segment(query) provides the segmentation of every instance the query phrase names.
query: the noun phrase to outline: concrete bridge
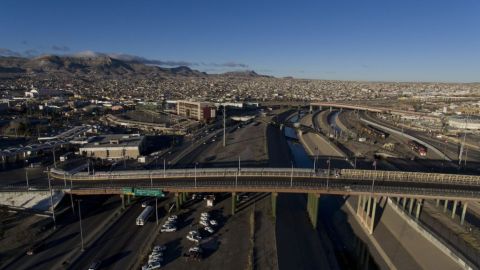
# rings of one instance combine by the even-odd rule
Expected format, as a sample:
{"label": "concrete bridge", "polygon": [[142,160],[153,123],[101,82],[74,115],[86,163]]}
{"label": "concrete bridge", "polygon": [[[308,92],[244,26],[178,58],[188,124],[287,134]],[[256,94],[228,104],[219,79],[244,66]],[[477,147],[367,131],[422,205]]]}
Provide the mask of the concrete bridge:
{"label": "concrete bridge", "polygon": [[[122,196],[122,200],[130,198],[131,194],[125,192],[125,188],[143,188],[161,190],[175,194],[177,207],[180,208],[189,193],[204,192],[225,192],[232,193],[232,210],[235,211],[236,197],[237,192],[259,192],[272,193],[272,207],[276,210],[276,200],[278,193],[303,193],[308,194],[307,210],[311,219],[313,226],[317,225],[319,197],[324,194],[347,196],[358,196],[357,214],[371,234],[373,230],[377,203],[381,197],[393,198],[411,213],[415,211],[417,218],[420,213],[423,200],[432,199],[454,202],[454,211],[462,206],[461,221],[463,223],[468,202],[480,200],[480,176],[474,175],[443,174],[431,173],[348,169],[330,171],[299,168],[206,168],[194,169],[134,170],[107,172],[102,171],[93,173],[81,172],[72,173],[52,168],[48,173],[52,189],[60,189],[70,193],[81,195],[102,194],[118,194]],[[26,191],[27,186],[9,185],[2,185],[0,191]],[[28,187],[37,190],[48,190],[49,182]]]}

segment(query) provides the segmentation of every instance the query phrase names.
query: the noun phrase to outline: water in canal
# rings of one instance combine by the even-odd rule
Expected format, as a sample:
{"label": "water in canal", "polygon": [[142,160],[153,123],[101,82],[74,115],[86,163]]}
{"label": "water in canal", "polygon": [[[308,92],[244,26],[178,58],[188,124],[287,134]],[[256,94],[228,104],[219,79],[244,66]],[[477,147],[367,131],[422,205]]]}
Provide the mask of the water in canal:
{"label": "water in canal", "polygon": [[[350,226],[346,212],[341,209],[345,202],[343,197],[337,196],[332,196],[324,195],[320,197],[319,210],[319,218],[325,231],[332,243],[337,260],[342,269],[379,269],[372,257],[367,246],[362,240],[357,237]],[[298,140],[292,139],[296,137],[296,133],[294,129],[287,127],[284,130],[290,150],[294,160],[293,161],[295,167],[308,168],[313,167],[313,161],[308,155],[304,148]],[[290,122],[297,122],[302,115],[290,118]],[[326,165],[320,165],[321,168]]]}

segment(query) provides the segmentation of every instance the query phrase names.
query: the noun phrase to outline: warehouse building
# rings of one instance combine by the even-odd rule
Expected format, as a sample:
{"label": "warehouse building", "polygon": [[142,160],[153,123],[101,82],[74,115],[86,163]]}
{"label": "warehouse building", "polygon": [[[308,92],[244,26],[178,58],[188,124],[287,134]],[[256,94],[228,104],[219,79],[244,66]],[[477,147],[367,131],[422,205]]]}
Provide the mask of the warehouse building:
{"label": "warehouse building", "polygon": [[135,134],[127,135],[129,134],[111,134],[107,135],[95,136],[90,142],[82,146],[79,150],[80,154],[84,156],[95,158],[108,159],[112,160],[117,159],[136,159],[144,153],[145,137]]}

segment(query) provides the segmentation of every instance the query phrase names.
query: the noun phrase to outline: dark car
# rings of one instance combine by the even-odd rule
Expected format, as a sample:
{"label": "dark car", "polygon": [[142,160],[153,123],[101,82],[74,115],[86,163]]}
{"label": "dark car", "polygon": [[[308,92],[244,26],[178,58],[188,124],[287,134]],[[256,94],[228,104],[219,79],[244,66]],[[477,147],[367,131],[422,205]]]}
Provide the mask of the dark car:
{"label": "dark car", "polygon": [[96,270],[100,268],[101,262],[102,261],[95,260],[97,261],[93,261],[90,265],[88,269],[89,270]]}

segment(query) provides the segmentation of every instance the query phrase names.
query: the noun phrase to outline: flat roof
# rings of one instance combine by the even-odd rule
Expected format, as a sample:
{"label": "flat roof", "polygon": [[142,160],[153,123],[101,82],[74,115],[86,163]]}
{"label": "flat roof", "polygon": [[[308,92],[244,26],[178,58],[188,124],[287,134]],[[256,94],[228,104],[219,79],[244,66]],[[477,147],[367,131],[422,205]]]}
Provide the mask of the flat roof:
{"label": "flat roof", "polygon": [[[95,136],[90,142],[86,144],[80,148],[84,148],[117,147],[134,147],[139,146],[142,142],[146,136],[135,135],[129,134],[109,134],[107,135],[103,135]],[[118,143],[112,143],[112,141],[118,141]]]}

